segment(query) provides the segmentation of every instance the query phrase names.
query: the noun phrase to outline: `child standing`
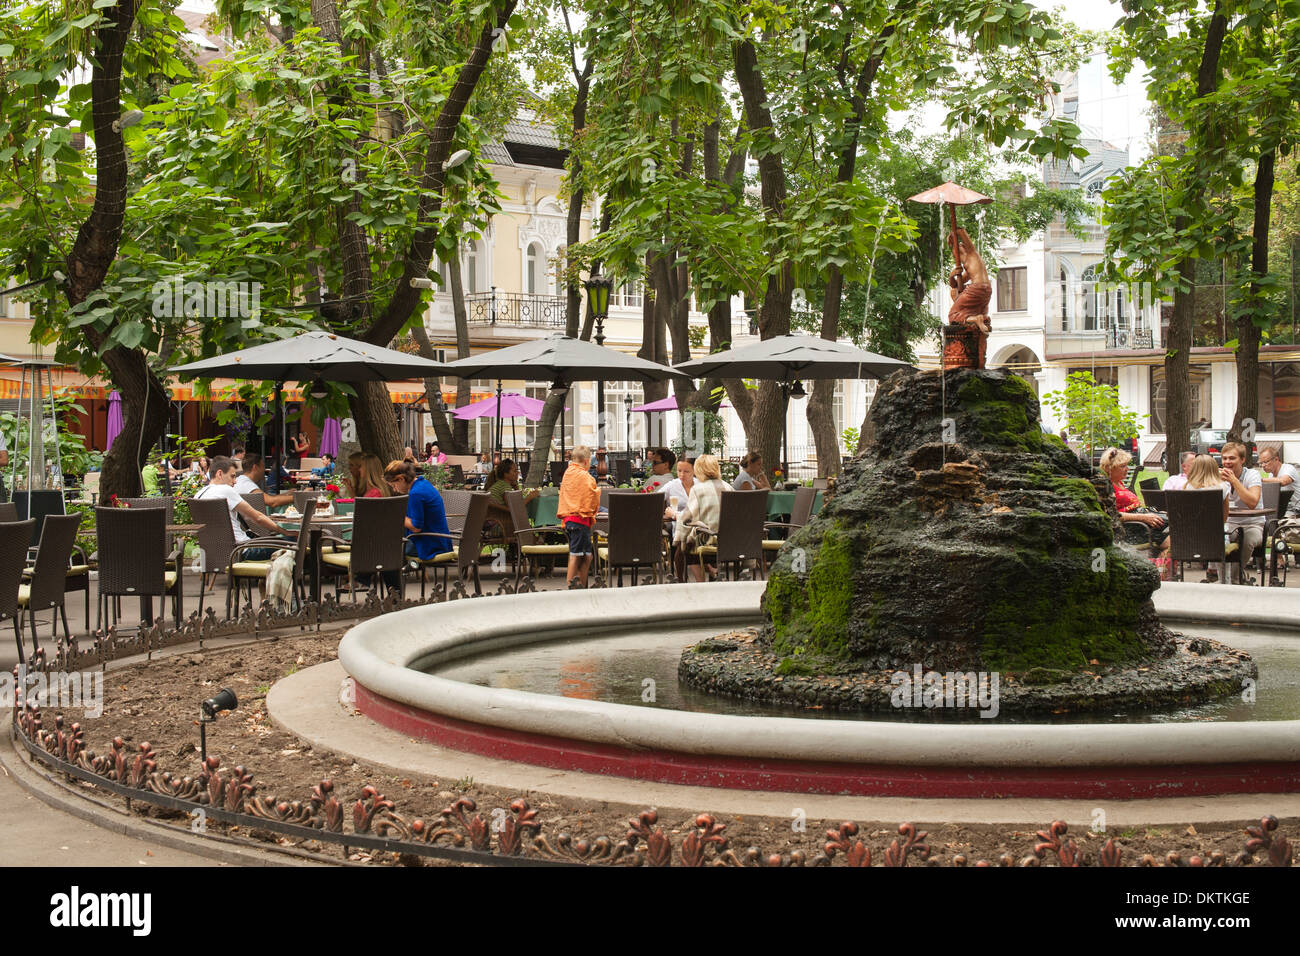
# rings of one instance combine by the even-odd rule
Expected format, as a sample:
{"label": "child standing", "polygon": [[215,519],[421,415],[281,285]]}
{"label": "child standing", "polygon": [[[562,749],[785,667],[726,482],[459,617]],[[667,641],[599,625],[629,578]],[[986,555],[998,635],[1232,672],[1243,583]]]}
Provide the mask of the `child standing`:
{"label": "child standing", "polygon": [[570,464],[562,479],[556,514],[566,530],[569,546],[567,581],[570,585],[576,576],[586,588],[593,554],[593,529],[600,498],[596,482],[589,472],[590,450],[585,446],[577,446],[571,451]]}

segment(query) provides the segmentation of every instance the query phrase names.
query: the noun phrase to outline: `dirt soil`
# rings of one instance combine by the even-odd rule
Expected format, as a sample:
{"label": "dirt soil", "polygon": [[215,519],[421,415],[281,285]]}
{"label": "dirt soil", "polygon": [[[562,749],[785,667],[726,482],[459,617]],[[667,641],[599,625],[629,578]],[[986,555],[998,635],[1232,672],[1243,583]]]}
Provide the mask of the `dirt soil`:
{"label": "dirt soil", "polygon": [[[291,635],[219,650],[187,653],[108,672],[104,687],[104,713],[90,720],[73,711],[68,718],[82,722],[87,749],[97,754],[109,753],[113,736],[121,736],[132,752],[145,740],[152,745],[159,771],[195,775],[199,770],[197,704],[226,686],[238,695],[239,709],[223,715],[207,729],[209,753],[220,757],[223,769],[245,766],[259,795],[284,800],[306,800],[323,778],[331,780],[347,814],[368,784],[396,803],[396,812],[408,820],[431,820],[461,796],[473,798],[485,820],[522,795],[539,814],[543,833],[553,845],[561,832],[592,843],[602,834],[615,843],[626,837],[630,821],[648,807],[502,790],[472,781],[398,776],[345,755],[313,750],[308,744],[272,725],[264,702],[272,684],[300,669],[335,659],[343,628],[317,635]],[[929,860],[914,850],[907,865],[973,865],[981,860],[993,865],[1018,865],[1033,854],[1038,832],[1052,823],[1045,818],[1016,825],[958,825],[922,820],[909,821],[928,832]],[[1207,858],[1217,852],[1230,865],[1245,848],[1245,827],[1260,821],[1244,820],[1237,824],[1143,828],[1109,832],[1123,852],[1122,865],[1136,865],[1149,855],[1151,864],[1165,865],[1172,851],[1186,864],[1195,854]],[[807,818],[801,830],[793,818],[715,815],[730,848],[741,859],[749,847],[758,847],[763,861],[778,854],[786,864],[801,855],[809,863],[824,850],[828,830],[836,830],[843,821]],[[658,823],[674,842],[673,864],[680,863],[681,840],[695,827],[697,814],[710,812],[710,807],[658,808]],[[873,865],[881,864],[903,821],[863,821],[855,838],[870,847]],[[1084,865],[1096,865],[1105,838],[1073,826],[1065,838],[1076,840]],[[1294,840],[1300,836],[1300,819],[1282,819],[1279,831]],[[186,823],[181,815],[152,808],[140,811]],[[271,834],[254,832],[254,838],[294,845]],[[341,860],[341,848],[325,846],[325,855]],[[1046,852],[1041,865],[1057,865],[1054,852]],[[352,853],[353,862],[374,862],[369,855]],[[707,858],[714,859],[723,847],[712,844]],[[53,728],[52,714],[45,713],[45,727]],[[1260,851],[1256,862],[1266,863],[1266,854]]]}

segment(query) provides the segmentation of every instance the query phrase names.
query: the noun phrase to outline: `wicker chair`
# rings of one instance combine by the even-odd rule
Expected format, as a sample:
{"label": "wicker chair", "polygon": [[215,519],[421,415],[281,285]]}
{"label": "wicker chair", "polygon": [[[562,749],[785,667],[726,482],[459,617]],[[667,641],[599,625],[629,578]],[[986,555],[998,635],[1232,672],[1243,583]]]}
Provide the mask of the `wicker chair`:
{"label": "wicker chair", "polygon": [[530,576],[534,576],[538,557],[568,555],[567,539],[564,543],[544,543],[543,536],[547,534],[564,534],[563,525],[539,526],[535,527],[530,524],[522,491],[506,492],[506,500],[511,512],[515,528],[515,535],[521,560],[515,563],[515,582],[517,590],[521,580],[523,566],[527,563]]}
{"label": "wicker chair", "polygon": [[[383,576],[387,573],[396,573],[400,597],[402,586],[401,572],[404,566],[403,538],[408,496],[403,495],[384,498],[360,498],[355,501],[353,532],[349,551],[336,550],[322,555],[323,566],[347,572],[353,603],[357,601],[357,575],[377,574],[381,589],[387,586]],[[345,546],[349,544],[331,536],[322,536],[322,540]]]}
{"label": "wicker chair", "polygon": [[325,492],[311,489],[307,490],[295,490],[293,493],[293,505],[300,514],[305,512],[306,501],[316,502]]}
{"label": "wicker chair", "polygon": [[554,461],[548,463],[548,472],[551,484],[558,487],[561,483],[564,475],[569,463],[562,461]]}
{"label": "wicker chair", "polygon": [[312,522],[316,507],[315,499],[306,502],[303,507],[296,541],[292,544],[284,538],[273,536],[255,537],[234,545],[228,556],[228,607],[231,590],[238,587],[242,581],[248,581],[251,601],[253,581],[266,581],[274,558],[252,560],[242,559],[242,553],[248,549],[269,547],[278,550],[295,549],[294,594],[300,604],[303,599],[303,569],[309,544]]}
{"label": "wicker chair", "polygon": [[1239,550],[1237,544],[1229,545],[1225,543],[1223,508],[1223,497],[1220,489],[1188,489],[1165,492],[1170,534],[1170,558],[1179,580],[1183,580],[1183,564],[1187,562],[1225,563],[1231,555]]}
{"label": "wicker chair", "polygon": [[17,506],[12,502],[0,502],[0,523],[10,523],[17,522],[19,518]]}
{"label": "wicker chair", "polygon": [[242,582],[248,582],[251,603],[253,582],[265,579],[268,562],[241,562],[241,567],[235,568],[233,564],[236,554],[250,547],[284,548],[289,545],[284,538],[276,536],[254,537],[237,544],[231,523],[229,505],[223,497],[188,499],[192,521],[202,526],[197,535],[205,564],[200,585],[200,612],[204,611],[203,601],[207,588],[207,575],[226,574],[228,580],[226,610],[227,619],[232,615],[232,602],[237,607],[237,591]]}
{"label": "wicker chair", "polygon": [[28,544],[36,522],[32,519],[24,521],[11,521],[0,523],[0,620],[12,617],[20,662],[23,661],[24,650],[21,632],[21,614],[19,610],[19,591],[27,556]]}
{"label": "wicker chair", "polygon": [[256,510],[263,514],[268,514],[268,508],[266,504],[264,492],[260,491],[242,494],[241,498]]}
{"label": "wicker chair", "polygon": [[[1293,485],[1280,490],[1275,514],[1269,518],[1266,524],[1264,540],[1269,552],[1269,569],[1267,582],[1270,586],[1285,585],[1287,575],[1288,559],[1292,547],[1278,536],[1279,524],[1284,518],[1296,489]],[[1281,579],[1278,578],[1278,561],[1281,556],[1282,574]],[[1261,585],[1265,579],[1261,574]]]}
{"label": "wicker chair", "polygon": [[[183,604],[183,584],[178,552],[166,553],[166,513],[162,507],[130,508],[98,507],[96,511],[96,525],[98,534],[99,578],[97,605],[97,629],[111,607],[114,623],[118,621],[120,602],[109,599],[129,596],[142,598],[142,614],[152,623],[151,601],[153,597],[173,596],[174,620],[179,628]],[[150,541],[157,542],[156,547],[147,546]],[[173,569],[168,568],[169,562],[174,562]]]}
{"label": "wicker chair", "polygon": [[[787,533],[802,527],[810,520],[818,489],[811,487],[800,487],[796,489],[789,522],[765,522],[764,531],[771,528],[785,528]],[[763,538],[762,545],[765,560],[768,555],[779,551],[785,543],[785,538]]]}
{"label": "wicker chair", "polygon": [[1167,505],[1167,492],[1158,489],[1150,488],[1144,488],[1142,491],[1144,504],[1161,512],[1165,512]]}
{"label": "wicker chair", "polygon": [[[33,651],[39,650],[36,612],[58,607],[66,638],[71,639],[64,604],[70,558],[75,548],[77,533],[83,518],[80,514],[67,515],[47,515],[44,522],[37,556],[29,581],[19,587],[18,598],[19,609],[27,609],[33,635]],[[51,640],[57,642],[57,620],[51,619]]]}
{"label": "wicker chair", "polygon": [[619,486],[631,484],[631,461],[625,457],[618,457],[613,459],[613,464],[612,475],[614,483]]}
{"label": "wicker chair", "polygon": [[733,580],[735,573],[746,561],[756,561],[756,573],[765,574],[763,559],[763,532],[767,509],[768,489],[743,492],[732,491],[721,495],[719,523],[717,530],[694,522],[691,526],[702,528],[717,535],[716,544],[700,546],[696,551],[700,561],[701,578],[705,578],[705,556],[715,556],[719,569],[725,564],[728,568],[728,578]]}
{"label": "wicker chair", "polygon": [[452,489],[440,492],[443,501],[449,529],[453,532],[458,532],[463,529],[468,508],[471,501],[473,492],[465,490]]}
{"label": "wicker chair", "polygon": [[142,509],[151,508],[164,509],[166,517],[165,524],[174,524],[174,507],[175,499],[169,496],[152,496],[146,497],[120,498],[117,500],[128,508]]}
{"label": "wicker chair", "polygon": [[61,515],[66,513],[63,493],[58,490],[41,490],[32,491],[16,491],[12,492],[13,504],[16,506],[18,517],[34,519],[36,523],[28,545],[35,548],[38,544],[45,516],[53,514]]}
{"label": "wicker chair", "polygon": [[661,494],[622,493],[610,495],[608,499],[609,527],[605,546],[596,547],[598,560],[604,564],[608,580],[609,571],[616,569],[618,585],[622,587],[622,572],[624,568],[631,568],[633,586],[639,583],[639,571],[643,568],[653,568],[656,583],[662,583],[664,565],[663,536],[664,501]]}
{"label": "wicker chair", "polygon": [[448,588],[450,568],[455,565],[462,582],[472,575],[476,595],[482,594],[478,568],[481,551],[484,523],[486,518],[489,495],[485,492],[472,492],[462,529],[447,536],[437,532],[425,532],[409,535],[411,539],[428,536],[436,538],[444,544],[449,537],[452,548],[429,559],[411,558],[421,572],[421,597],[425,594],[426,580],[425,573],[428,568],[442,569],[444,591]]}

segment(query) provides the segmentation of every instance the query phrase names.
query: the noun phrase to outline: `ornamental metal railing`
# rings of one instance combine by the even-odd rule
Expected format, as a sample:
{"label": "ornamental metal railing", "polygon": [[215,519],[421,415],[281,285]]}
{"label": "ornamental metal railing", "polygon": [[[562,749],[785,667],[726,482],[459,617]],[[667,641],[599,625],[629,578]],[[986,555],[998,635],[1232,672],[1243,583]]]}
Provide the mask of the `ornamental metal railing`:
{"label": "ornamental metal railing", "polygon": [[567,301],[566,296],[502,292],[494,290],[487,293],[475,293],[464,296],[467,318],[469,325],[561,329],[565,329]]}

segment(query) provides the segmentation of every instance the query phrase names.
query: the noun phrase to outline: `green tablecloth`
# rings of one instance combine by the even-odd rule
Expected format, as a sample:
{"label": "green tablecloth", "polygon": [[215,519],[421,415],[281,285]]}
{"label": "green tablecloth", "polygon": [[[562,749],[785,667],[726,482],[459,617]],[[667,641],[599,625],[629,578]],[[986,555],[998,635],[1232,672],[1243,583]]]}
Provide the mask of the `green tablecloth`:
{"label": "green tablecloth", "polygon": [[[769,493],[768,500],[768,518],[772,519],[781,516],[788,516],[792,513],[795,494],[795,491],[775,490]],[[813,515],[819,513],[823,505],[823,493],[819,490],[815,497],[812,510]]]}

